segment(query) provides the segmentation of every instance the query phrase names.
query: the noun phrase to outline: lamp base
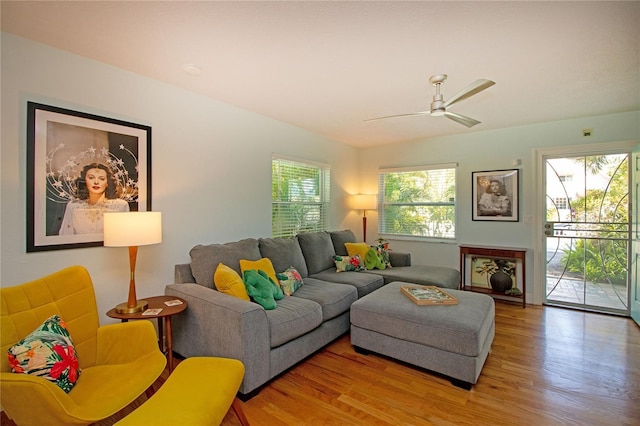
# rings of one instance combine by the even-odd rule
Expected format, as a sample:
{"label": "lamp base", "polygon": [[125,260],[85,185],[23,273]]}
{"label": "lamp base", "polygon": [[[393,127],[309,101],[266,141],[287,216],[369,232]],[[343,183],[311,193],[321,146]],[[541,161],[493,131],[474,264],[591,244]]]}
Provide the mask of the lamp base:
{"label": "lamp base", "polygon": [[135,307],[129,307],[127,302],[122,303],[116,306],[115,309],[116,313],[123,314],[131,314],[140,312],[146,310],[148,306],[148,302],[145,300],[137,300]]}

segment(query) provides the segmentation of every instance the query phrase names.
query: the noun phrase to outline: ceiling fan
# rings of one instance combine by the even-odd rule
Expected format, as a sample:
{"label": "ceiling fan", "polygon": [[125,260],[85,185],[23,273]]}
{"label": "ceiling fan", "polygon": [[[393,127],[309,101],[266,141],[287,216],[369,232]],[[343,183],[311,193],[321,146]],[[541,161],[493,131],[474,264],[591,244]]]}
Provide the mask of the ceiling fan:
{"label": "ceiling fan", "polygon": [[472,118],[448,111],[447,108],[457,102],[468,98],[492,86],[495,82],[485,79],[479,79],[475,81],[470,85],[446,101],[444,101],[440,91],[440,87],[447,78],[447,74],[438,74],[430,77],[429,82],[436,87],[436,92],[431,103],[430,110],[421,112],[395,115],[373,118],[364,121],[366,122],[390,118],[401,117],[426,115],[437,116],[444,116],[469,128],[481,122]]}

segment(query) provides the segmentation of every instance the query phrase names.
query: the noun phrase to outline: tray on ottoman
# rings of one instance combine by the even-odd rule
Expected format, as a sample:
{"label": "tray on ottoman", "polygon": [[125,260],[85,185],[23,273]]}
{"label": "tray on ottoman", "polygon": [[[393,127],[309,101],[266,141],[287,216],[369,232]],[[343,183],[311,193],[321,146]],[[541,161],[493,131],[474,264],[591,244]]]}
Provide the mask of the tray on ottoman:
{"label": "tray on ottoman", "polygon": [[445,291],[458,300],[458,304],[426,307],[415,304],[406,297],[400,287],[413,285],[405,282],[392,282],[351,304],[351,343],[358,349],[377,353],[451,377],[454,384],[468,389],[476,383],[490,349],[495,333],[494,321],[495,315],[494,300],[490,297],[482,294],[449,289]]}
{"label": "tray on ottoman", "polygon": [[410,300],[418,305],[445,305],[458,304],[457,299],[444,291],[435,286],[412,286],[401,286],[401,290]]}

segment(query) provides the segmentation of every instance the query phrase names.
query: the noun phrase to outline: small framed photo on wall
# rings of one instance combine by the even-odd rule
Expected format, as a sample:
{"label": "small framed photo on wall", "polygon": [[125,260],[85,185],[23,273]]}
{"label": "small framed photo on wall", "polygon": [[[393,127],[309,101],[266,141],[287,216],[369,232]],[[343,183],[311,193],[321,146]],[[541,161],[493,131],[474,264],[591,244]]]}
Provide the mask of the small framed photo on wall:
{"label": "small framed photo on wall", "polygon": [[103,245],[103,213],[123,211],[151,211],[151,127],[119,120],[32,102],[27,102],[27,252],[55,250],[99,246]]}
{"label": "small framed photo on wall", "polygon": [[508,170],[500,170],[472,172],[472,219],[475,221],[506,221],[515,222],[519,221],[519,169],[510,169]]}

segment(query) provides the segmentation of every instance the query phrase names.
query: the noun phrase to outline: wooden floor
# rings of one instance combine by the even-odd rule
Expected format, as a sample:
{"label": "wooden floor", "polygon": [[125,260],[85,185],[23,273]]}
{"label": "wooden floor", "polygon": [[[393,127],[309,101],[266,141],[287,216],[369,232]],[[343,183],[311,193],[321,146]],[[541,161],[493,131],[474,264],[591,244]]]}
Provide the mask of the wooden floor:
{"label": "wooden floor", "polygon": [[[496,302],[496,333],[491,352],[476,385],[469,391],[455,387],[444,377],[379,356],[357,354],[350,344],[348,336],[344,336],[315,355],[274,380],[252,399],[241,405],[251,425],[586,425],[640,425],[640,329],[631,319],[550,307],[521,307],[513,304]],[[231,410],[224,419],[223,425],[240,425]],[[130,407],[98,425],[110,425],[129,411]]]}

